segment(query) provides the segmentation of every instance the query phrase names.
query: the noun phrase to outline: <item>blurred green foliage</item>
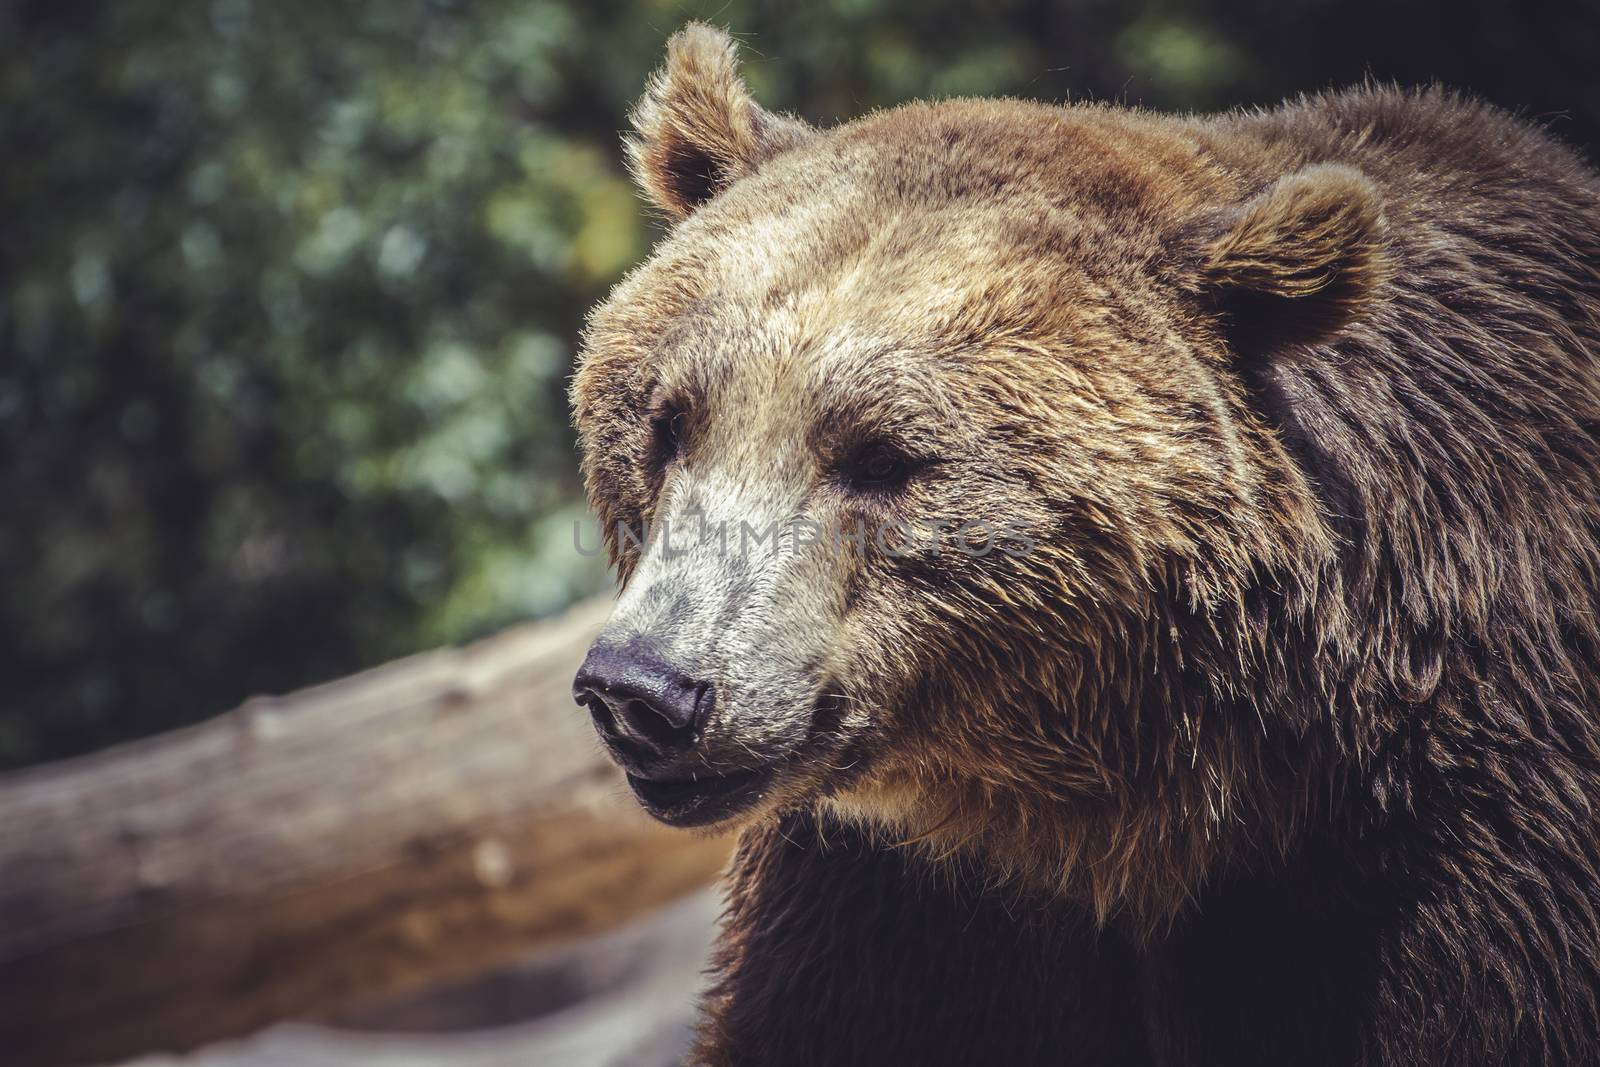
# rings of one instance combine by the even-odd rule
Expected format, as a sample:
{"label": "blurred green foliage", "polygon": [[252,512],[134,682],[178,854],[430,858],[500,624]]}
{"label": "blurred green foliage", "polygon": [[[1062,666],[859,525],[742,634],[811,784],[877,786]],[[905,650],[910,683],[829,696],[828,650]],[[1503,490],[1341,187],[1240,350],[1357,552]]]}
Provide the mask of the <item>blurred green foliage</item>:
{"label": "blurred green foliage", "polygon": [[1277,2],[836,0],[814,4],[448,0],[0,2],[0,502],[0,767],[63,756],[194,720],[259,691],[280,691],[553,610],[606,582],[601,564],[574,551],[572,522],[583,514],[563,393],[583,312],[649,245],[652,227],[621,169],[616,135],[667,34],[689,17],[713,18],[747,41],[747,77],[763,102],[825,123],[915,96],[973,94],[1111,98],[1169,108],[1216,108],[1371,77],[1456,84],[1551,121],[1569,140],[1592,146],[1600,133],[1599,34],[1594,4]]}

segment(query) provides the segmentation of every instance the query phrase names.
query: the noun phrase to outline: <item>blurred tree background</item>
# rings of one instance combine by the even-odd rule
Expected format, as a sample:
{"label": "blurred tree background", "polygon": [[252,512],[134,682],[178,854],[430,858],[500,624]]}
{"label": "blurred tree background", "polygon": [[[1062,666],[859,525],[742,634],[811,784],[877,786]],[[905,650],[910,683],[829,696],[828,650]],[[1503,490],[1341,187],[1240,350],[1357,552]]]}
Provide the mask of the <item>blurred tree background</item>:
{"label": "blurred tree background", "polygon": [[725,24],[747,42],[746,74],[763,103],[826,123],[916,96],[978,94],[1110,99],[1183,110],[1272,103],[1287,94],[1371,78],[1459,85],[1543,121],[1592,155],[1600,136],[1600,4],[1497,2],[1038,0],[831,0],[806,5],[744,0],[702,4],[632,0],[343,0],[340,4],[245,0],[0,1],[0,618],[0,768],[60,757],[203,718],[255,692],[285,690],[552,611],[607,582],[601,563],[573,551],[572,522],[584,514],[563,393],[584,311],[649,246],[653,227],[622,171],[617,134],[668,33],[692,16]]}

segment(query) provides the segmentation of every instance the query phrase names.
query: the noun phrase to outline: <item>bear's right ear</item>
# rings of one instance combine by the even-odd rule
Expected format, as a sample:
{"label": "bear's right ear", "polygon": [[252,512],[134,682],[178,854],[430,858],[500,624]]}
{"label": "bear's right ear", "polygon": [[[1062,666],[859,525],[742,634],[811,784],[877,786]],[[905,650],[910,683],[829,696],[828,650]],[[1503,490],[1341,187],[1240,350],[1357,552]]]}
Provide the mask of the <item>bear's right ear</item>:
{"label": "bear's right ear", "polygon": [[1381,194],[1369,179],[1353,168],[1327,164],[1310,166],[1280,179],[1259,195],[1203,226],[1193,285],[1219,313],[1235,350],[1243,356],[1259,355],[1282,346],[1323,342],[1362,316],[1374,302],[1380,285],[1392,273]]}
{"label": "bear's right ear", "polygon": [[797,118],[769,113],[754,103],[738,73],[735,44],[724,32],[702,23],[690,23],[668,40],[666,64],[654,74],[630,117],[636,133],[625,140],[631,172],[650,201],[676,221],[683,219],[725,187],[756,169],[761,163],[809,138],[815,131]]}

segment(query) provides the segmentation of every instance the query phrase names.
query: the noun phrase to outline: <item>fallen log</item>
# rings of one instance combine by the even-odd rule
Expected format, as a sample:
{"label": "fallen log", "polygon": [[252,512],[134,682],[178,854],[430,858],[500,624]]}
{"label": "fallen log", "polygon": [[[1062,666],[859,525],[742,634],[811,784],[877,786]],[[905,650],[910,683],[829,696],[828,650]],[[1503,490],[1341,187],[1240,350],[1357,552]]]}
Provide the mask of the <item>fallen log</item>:
{"label": "fallen log", "polygon": [[710,881],[727,857],[729,842],[667,830],[639,814],[569,693],[570,679],[605,613],[605,604],[591,601],[556,622],[518,627],[469,647],[428,653],[283,698],[259,698],[202,725],[80,759],[0,777],[0,1047],[6,1064],[58,1067],[189,1048],[284,1019],[321,1017],[473,974],[541,947],[609,928]]}

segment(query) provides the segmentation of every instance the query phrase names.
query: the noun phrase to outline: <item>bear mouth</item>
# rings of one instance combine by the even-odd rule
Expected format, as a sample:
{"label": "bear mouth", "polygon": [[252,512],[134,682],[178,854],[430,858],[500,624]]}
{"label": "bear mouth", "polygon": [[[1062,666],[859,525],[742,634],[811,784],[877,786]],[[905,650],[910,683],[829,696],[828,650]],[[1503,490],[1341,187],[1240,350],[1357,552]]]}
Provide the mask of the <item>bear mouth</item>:
{"label": "bear mouth", "polygon": [[703,827],[727,822],[757,806],[772,793],[780,774],[785,782],[792,777],[790,771],[797,765],[818,760],[841,746],[839,731],[844,704],[836,686],[826,686],[813,703],[806,739],[798,746],[764,764],[717,773],[710,771],[685,777],[655,777],[626,771],[628,786],[647,813],[659,821],[676,827]]}
{"label": "bear mouth", "polygon": [[748,769],[721,775],[694,776],[686,779],[656,779],[627,774],[627,781],[635,796],[651,816],[667,824],[681,827],[700,826],[724,820],[752,806],[760,800],[773,774],[773,768],[769,766]]}

